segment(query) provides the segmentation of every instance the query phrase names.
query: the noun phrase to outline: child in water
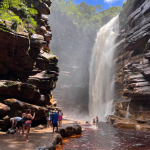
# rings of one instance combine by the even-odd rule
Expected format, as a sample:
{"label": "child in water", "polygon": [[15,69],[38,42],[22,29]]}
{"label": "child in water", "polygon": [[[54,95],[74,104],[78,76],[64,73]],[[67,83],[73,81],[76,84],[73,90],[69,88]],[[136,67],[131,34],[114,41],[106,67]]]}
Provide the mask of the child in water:
{"label": "child in water", "polygon": [[99,120],[97,115],[96,118],[96,122],[100,121]]}
{"label": "child in water", "polygon": [[97,124],[96,123],[95,118],[93,118],[93,125]]}

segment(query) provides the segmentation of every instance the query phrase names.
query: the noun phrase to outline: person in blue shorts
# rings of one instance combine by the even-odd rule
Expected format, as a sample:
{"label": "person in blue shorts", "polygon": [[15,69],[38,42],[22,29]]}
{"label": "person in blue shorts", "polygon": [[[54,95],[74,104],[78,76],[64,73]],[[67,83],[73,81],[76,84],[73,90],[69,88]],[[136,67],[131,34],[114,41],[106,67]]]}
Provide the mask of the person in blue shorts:
{"label": "person in blue shorts", "polygon": [[58,132],[58,113],[56,111],[55,109],[55,111],[52,115],[52,119],[53,129],[53,134],[54,132],[55,126],[57,130],[55,131]]}

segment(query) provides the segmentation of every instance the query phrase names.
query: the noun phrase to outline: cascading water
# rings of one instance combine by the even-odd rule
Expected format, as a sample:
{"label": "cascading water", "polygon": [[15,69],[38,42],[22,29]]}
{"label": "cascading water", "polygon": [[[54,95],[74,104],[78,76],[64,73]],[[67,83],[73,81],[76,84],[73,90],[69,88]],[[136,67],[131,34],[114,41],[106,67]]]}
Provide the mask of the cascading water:
{"label": "cascading water", "polygon": [[125,119],[128,120],[129,118],[129,106],[128,104],[127,111]]}
{"label": "cascading water", "polygon": [[115,43],[116,35],[118,34],[119,26],[118,20],[118,16],[114,18],[110,21],[110,22],[101,28],[97,35],[96,41],[93,49],[91,62],[90,65],[90,74],[89,93],[89,112],[91,117],[93,117],[98,116],[100,121],[105,121],[105,116],[107,115],[111,115],[112,113],[112,104],[114,97],[114,79],[113,81],[114,75],[114,71],[113,73],[114,67],[114,60],[113,60],[115,52]]}

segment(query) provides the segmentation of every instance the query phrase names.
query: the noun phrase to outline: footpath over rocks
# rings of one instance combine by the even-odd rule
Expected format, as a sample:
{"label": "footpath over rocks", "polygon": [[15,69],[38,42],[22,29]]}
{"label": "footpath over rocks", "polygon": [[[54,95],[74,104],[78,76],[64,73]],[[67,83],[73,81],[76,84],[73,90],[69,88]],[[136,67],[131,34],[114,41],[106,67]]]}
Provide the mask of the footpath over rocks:
{"label": "footpath over rocks", "polygon": [[62,125],[63,126],[59,128],[59,134],[57,133],[52,133],[52,127],[48,128],[42,125],[36,126],[38,127],[31,128],[30,137],[30,141],[28,142],[25,141],[23,136],[21,134],[19,135],[7,134],[3,132],[0,133],[0,143],[1,147],[0,148],[4,150],[15,150],[13,149],[22,150],[55,150],[57,146],[57,144],[62,144],[62,139],[63,135],[62,130],[65,131],[66,135],[70,136],[77,135],[81,134],[82,130],[81,126],[78,125],[72,121],[67,120],[63,120]]}

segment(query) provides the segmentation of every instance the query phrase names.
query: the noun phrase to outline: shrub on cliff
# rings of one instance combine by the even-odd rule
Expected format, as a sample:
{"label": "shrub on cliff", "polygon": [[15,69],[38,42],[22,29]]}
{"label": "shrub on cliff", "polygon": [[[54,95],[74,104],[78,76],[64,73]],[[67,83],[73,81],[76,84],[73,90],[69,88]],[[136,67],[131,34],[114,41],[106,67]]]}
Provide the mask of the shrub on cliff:
{"label": "shrub on cliff", "polygon": [[[26,28],[29,33],[33,33],[34,32],[34,28],[37,24],[33,17],[34,17],[35,14],[37,14],[37,10],[34,9],[32,4],[31,7],[29,7],[27,6],[25,1],[23,0],[2,0],[0,3],[0,18],[4,20],[12,21],[13,22],[12,29],[16,30],[17,29],[17,25],[19,25],[19,24]],[[27,25],[29,25],[29,23],[31,27],[32,25],[32,28],[28,28]]]}

